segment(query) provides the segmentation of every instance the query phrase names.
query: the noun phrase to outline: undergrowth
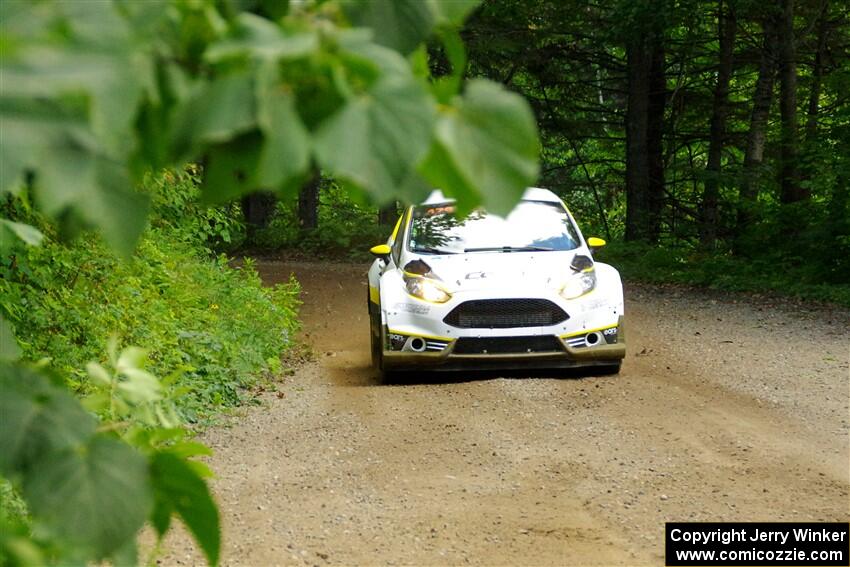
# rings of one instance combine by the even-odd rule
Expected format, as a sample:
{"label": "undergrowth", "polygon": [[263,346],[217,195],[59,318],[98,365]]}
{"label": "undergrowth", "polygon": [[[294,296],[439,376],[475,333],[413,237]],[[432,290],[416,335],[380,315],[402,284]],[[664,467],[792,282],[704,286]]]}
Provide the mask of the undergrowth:
{"label": "undergrowth", "polygon": [[377,223],[377,210],[372,206],[361,203],[351,197],[349,193],[332,182],[326,182],[319,193],[318,216],[318,228],[305,230],[299,226],[297,200],[282,201],[277,203],[276,209],[267,227],[260,229],[254,234],[250,247],[261,252],[273,251],[317,259],[343,259],[355,261],[366,261],[372,259],[369,250],[372,246],[385,242],[393,226],[382,226]]}
{"label": "undergrowth", "polygon": [[850,307],[850,284],[822,281],[818,281],[819,275],[812,272],[810,265],[800,259],[777,253],[755,258],[748,258],[726,254],[709,254],[696,251],[692,248],[668,246],[650,246],[645,244],[616,242],[609,245],[596,254],[599,260],[614,265],[621,273],[624,280],[639,281],[659,284],[672,283],[736,292],[769,293],[809,300],[833,303]]}
{"label": "undergrowth", "polygon": [[50,359],[51,365],[69,377],[71,389],[84,396],[90,387],[84,368],[88,361],[103,361],[109,336],[116,333],[120,343],[144,346],[150,353],[150,371],[164,376],[179,368],[184,369],[179,386],[187,392],[177,402],[185,420],[196,423],[244,400],[244,391],[264,375],[281,370],[281,357],[293,344],[298,325],[299,286],[295,280],[272,288],[264,287],[250,259],[234,268],[220,251],[238,243],[244,231],[238,207],[205,208],[198,204],[198,172],[194,168],[183,172],[166,172],[148,179],[143,189],[151,193],[154,208],[150,224],[131,259],[117,258],[96,235],[86,234],[68,243],[61,240],[53,227],[32,211],[23,197],[4,204],[8,217],[35,224],[47,235],[41,246],[17,247],[11,255],[4,255],[0,269],[0,311],[12,323],[25,360]]}

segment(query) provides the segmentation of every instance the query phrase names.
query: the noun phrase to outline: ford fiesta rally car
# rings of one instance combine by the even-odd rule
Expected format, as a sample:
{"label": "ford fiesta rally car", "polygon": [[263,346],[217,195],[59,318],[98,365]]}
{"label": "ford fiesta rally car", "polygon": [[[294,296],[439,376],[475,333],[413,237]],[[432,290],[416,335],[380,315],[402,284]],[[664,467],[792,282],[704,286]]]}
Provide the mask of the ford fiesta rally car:
{"label": "ford fiesta rally car", "polygon": [[531,187],[512,211],[505,218],[476,209],[465,218],[456,218],[454,203],[436,190],[422,205],[409,207],[402,215],[388,241],[371,249],[376,258],[368,273],[372,360],[380,371],[413,370],[540,368],[595,366],[604,373],[618,373],[626,351],[623,328],[624,304],[620,275],[612,266],[592,260],[592,250],[606,243],[597,237],[585,240],[565,205],[552,191]]}

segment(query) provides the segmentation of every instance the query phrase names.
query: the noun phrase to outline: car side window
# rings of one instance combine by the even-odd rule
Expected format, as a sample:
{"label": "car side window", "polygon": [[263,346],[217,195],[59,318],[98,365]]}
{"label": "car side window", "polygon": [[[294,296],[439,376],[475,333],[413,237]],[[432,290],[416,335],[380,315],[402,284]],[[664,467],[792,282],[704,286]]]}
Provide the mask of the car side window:
{"label": "car side window", "polygon": [[395,237],[392,245],[392,257],[397,267],[400,262],[400,257],[403,245],[407,220],[410,213],[410,208],[400,218],[398,227],[395,233]]}

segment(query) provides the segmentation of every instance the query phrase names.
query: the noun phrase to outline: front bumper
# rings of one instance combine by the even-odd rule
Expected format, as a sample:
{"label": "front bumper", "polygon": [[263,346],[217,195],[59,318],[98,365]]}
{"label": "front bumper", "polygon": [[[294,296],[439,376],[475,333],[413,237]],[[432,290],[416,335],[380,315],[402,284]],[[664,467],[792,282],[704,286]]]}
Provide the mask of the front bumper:
{"label": "front bumper", "polygon": [[[436,337],[385,329],[383,364],[384,370],[450,370],[471,369],[475,370],[545,368],[576,368],[615,365],[626,356],[626,346],[623,319],[620,315],[616,324],[597,329],[590,329],[562,336],[549,336],[553,342],[553,350],[545,352],[503,352],[461,353],[455,352],[461,338]],[[578,346],[588,334],[600,336],[607,331],[608,335],[596,344]],[[421,352],[411,349],[411,342],[420,339],[426,348]],[[518,334],[507,338],[514,339],[538,339],[541,335],[524,335]]]}

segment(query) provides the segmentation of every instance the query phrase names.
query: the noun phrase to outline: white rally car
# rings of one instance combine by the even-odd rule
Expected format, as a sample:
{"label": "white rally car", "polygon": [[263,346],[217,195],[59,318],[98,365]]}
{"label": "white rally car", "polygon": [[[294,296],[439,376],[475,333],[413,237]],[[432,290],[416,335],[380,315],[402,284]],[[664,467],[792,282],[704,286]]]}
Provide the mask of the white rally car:
{"label": "white rally car", "polygon": [[577,367],[594,366],[602,373],[618,373],[626,351],[623,328],[624,306],[621,278],[612,266],[592,260],[592,250],[606,243],[595,237],[585,240],[563,202],[551,190],[528,188],[519,204],[504,218],[477,209],[464,218],[455,217],[455,204],[436,190],[423,205],[409,207],[401,217],[387,243],[371,248],[376,258],[368,273],[372,361],[380,371],[411,370]]}

